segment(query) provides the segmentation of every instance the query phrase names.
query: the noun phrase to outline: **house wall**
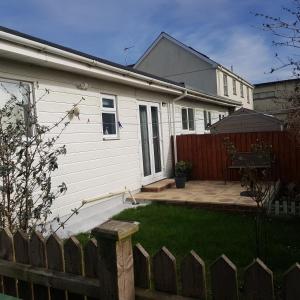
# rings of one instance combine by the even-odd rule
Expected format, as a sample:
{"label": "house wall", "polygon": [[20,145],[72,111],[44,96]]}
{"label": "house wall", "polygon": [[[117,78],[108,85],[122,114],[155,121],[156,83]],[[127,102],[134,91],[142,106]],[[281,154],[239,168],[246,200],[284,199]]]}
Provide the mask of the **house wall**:
{"label": "house wall", "polygon": [[[244,108],[253,109],[254,105],[253,104],[253,88],[248,85],[242,80],[238,77],[235,77],[230,72],[225,72],[218,69],[216,74],[217,74],[218,95],[227,98],[237,101],[241,102]],[[225,95],[224,90],[224,86],[223,77],[225,73],[227,76],[228,91],[228,95]],[[236,82],[236,95],[234,94],[233,89],[233,79],[235,78]],[[244,97],[241,96],[241,91],[240,82],[243,85]],[[247,96],[247,89],[249,89],[249,99]]]}
{"label": "house wall", "polygon": [[[84,96],[84,100],[79,104],[80,115],[79,119],[74,118],[59,140],[60,145],[66,144],[67,155],[59,159],[59,168],[53,177],[54,187],[64,181],[67,185],[68,189],[67,193],[56,200],[53,206],[53,215],[64,215],[69,213],[71,209],[80,205],[82,200],[120,191],[126,187],[132,191],[139,190],[142,184],[142,169],[140,157],[141,153],[139,135],[139,129],[138,100],[169,103],[170,98],[165,94],[156,93],[102,80],[98,80],[69,73],[1,59],[0,77],[33,82],[37,113],[40,123],[50,125],[57,121]],[[103,140],[101,121],[101,106],[100,93],[116,95],[118,107],[118,118],[123,127],[119,131],[119,138],[115,140]],[[172,169],[170,144],[169,105],[160,105],[163,146],[164,175],[169,176]],[[78,83],[88,82],[88,90],[84,91],[77,88]],[[46,89],[50,90],[49,95],[42,97]],[[52,134],[58,133],[57,128]]]}
{"label": "house wall", "polygon": [[189,87],[216,95],[217,94],[216,71],[212,66],[212,65],[200,59],[196,56],[188,52],[184,49],[165,38],[163,38],[158,43],[136,68],[139,70],[178,82],[184,82]]}
{"label": "house wall", "polygon": [[[67,154],[59,159],[59,168],[53,175],[53,186],[58,186],[62,181],[66,183],[68,189],[66,194],[56,199],[53,205],[53,217],[57,215],[64,216],[70,213],[72,208],[79,207],[82,201],[88,199],[121,191],[126,187],[132,191],[139,191],[142,185],[143,176],[142,169],[140,134],[138,105],[139,101],[148,101],[158,103],[160,108],[163,169],[163,174],[166,178],[172,174],[172,149],[170,136],[173,132],[173,126],[171,100],[176,97],[163,93],[153,92],[85,76],[0,58],[0,78],[32,82],[37,114],[41,124],[50,125],[56,122],[82,98],[85,98],[79,105],[80,114],[79,119],[75,117],[62,135],[57,145],[66,145]],[[220,113],[226,115],[229,110],[225,107],[185,99],[177,103],[175,107],[175,114],[176,134],[197,133],[204,133],[203,109],[207,109],[212,112],[212,120],[216,121]],[[95,210],[89,205],[75,218],[71,220],[70,234],[90,229],[103,221],[108,217],[127,207],[122,204],[122,196],[118,196],[108,200],[94,203]],[[119,138],[114,140],[104,140],[102,131],[101,106],[101,94],[117,95],[118,119],[122,125],[119,131]],[[195,108],[195,123],[196,127],[194,132],[186,132],[182,130],[181,106]],[[81,83],[88,83],[88,90],[82,90],[77,87]],[[51,134],[59,133],[58,127]],[[49,90],[49,94],[45,95],[45,89]]]}
{"label": "house wall", "polygon": [[286,110],[290,107],[290,102],[289,104],[288,99],[293,93],[297,85],[297,81],[288,81],[284,82],[279,82],[271,84],[261,85],[255,86],[254,93],[254,109],[260,112],[271,114],[282,120],[285,120],[287,116]]}

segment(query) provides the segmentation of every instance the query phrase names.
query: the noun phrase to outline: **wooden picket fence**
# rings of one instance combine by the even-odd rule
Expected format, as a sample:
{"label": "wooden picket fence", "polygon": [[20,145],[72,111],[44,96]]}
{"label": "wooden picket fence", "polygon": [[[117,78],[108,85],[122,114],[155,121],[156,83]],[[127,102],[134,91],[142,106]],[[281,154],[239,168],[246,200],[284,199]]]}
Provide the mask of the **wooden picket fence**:
{"label": "wooden picket fence", "polygon": [[242,288],[238,283],[237,276],[237,268],[225,255],[221,255],[210,267],[210,283],[208,289],[206,267],[202,259],[192,250],[182,261],[178,272],[175,256],[164,246],[151,258],[145,249],[139,243],[132,248],[131,237],[138,229],[138,224],[116,221],[109,221],[96,228],[93,232],[97,239],[90,239],[83,248],[75,236],[63,241],[53,234],[45,240],[39,233],[34,232],[30,237],[19,231],[12,235],[8,229],[0,229],[0,288],[2,293],[23,299],[88,300],[98,299],[105,300],[166,300],[170,299],[177,300],[206,299],[222,300],[231,299],[272,300],[276,299],[293,300],[300,299],[300,264],[295,264],[284,275],[280,295],[275,295],[272,271],[259,259],[254,260],[245,270]]}
{"label": "wooden picket fence", "polygon": [[[179,296],[173,299],[179,300],[198,299],[205,300],[209,299],[220,300],[234,300],[239,299],[260,300],[275,300],[275,294],[272,271],[259,259],[255,259],[244,271],[244,278],[242,287],[239,286],[237,278],[237,267],[223,254],[210,266],[211,286],[210,290],[207,289],[205,264],[201,258],[193,251],[187,254],[180,264],[180,275],[177,274],[176,260],[174,256],[167,248],[163,247],[153,256],[152,261],[146,250],[138,243],[134,248],[134,268],[136,291],[137,299],[143,300],[150,299],[157,299],[164,300],[172,299],[165,295],[178,295],[179,286],[181,291]],[[276,295],[276,299],[293,300],[300,299],[300,266],[297,262],[284,275],[282,288],[280,295]],[[177,281],[179,276],[180,282]]]}
{"label": "wooden picket fence", "polygon": [[276,200],[272,203],[272,207],[271,214],[278,216],[300,216],[300,202],[298,201],[292,200],[290,201],[286,200],[282,200],[278,199],[280,200]]}
{"label": "wooden picket fence", "polygon": [[71,237],[64,242],[54,234],[50,235],[46,241],[39,233],[35,232],[29,237],[21,231],[17,231],[13,236],[7,228],[0,231],[0,270],[1,280],[0,291],[5,294],[25,299],[84,299],[87,295],[89,300],[98,298],[99,284],[97,273],[97,262],[98,258],[97,249],[97,243],[95,239],[90,239],[83,249],[78,241],[75,237]]}

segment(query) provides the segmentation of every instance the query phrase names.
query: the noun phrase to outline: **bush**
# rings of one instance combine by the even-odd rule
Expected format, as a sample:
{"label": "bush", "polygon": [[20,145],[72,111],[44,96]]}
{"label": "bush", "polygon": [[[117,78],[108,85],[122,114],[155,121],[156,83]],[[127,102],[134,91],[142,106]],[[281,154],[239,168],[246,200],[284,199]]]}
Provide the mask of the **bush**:
{"label": "bush", "polygon": [[191,172],[192,170],[192,166],[191,162],[187,161],[180,161],[176,163],[175,170],[175,176],[178,177],[190,177]]}

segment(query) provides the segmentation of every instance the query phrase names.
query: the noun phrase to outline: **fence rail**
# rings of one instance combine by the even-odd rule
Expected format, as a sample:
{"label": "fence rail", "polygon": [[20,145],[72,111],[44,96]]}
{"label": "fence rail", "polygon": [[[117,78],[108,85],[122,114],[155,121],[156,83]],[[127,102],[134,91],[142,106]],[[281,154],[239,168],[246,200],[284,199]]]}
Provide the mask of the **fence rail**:
{"label": "fence rail", "polygon": [[[273,171],[275,179],[281,179],[282,182],[300,182],[300,147],[297,143],[295,138],[291,137],[287,132],[256,132],[252,133],[239,133],[217,134],[185,135],[176,136],[178,160],[188,160],[192,162],[193,168],[192,178],[200,180],[224,180],[228,165],[226,150],[224,146],[224,138],[229,137],[236,147],[239,152],[246,152],[250,151],[251,145],[258,140],[262,140],[266,143],[272,145],[276,160]],[[240,176],[238,170],[230,170],[229,177],[230,180],[239,180]]]}

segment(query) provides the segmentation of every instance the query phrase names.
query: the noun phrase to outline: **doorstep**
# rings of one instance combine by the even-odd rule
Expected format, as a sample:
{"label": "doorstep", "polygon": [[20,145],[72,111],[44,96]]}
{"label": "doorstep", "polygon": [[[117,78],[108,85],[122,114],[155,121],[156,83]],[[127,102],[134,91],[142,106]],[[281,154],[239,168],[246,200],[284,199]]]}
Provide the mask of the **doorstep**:
{"label": "doorstep", "polygon": [[158,181],[148,185],[142,187],[141,191],[144,192],[159,192],[172,187],[175,186],[175,180],[173,179],[164,179],[159,181]]}

